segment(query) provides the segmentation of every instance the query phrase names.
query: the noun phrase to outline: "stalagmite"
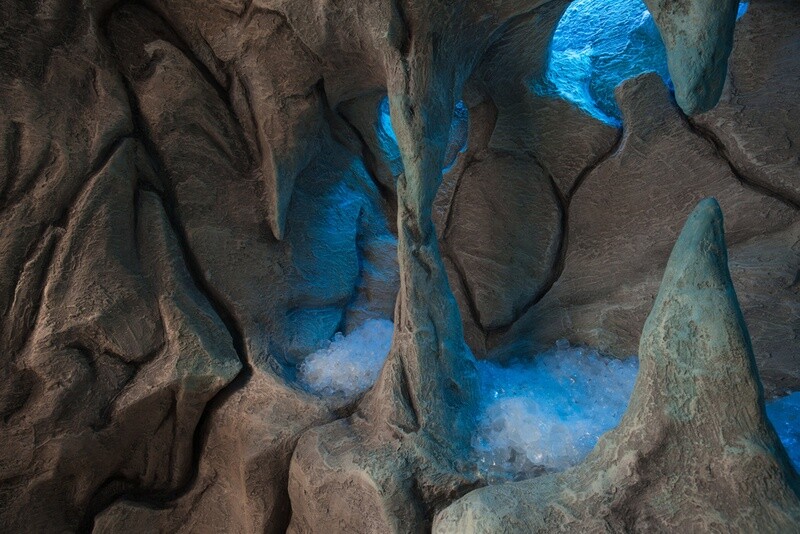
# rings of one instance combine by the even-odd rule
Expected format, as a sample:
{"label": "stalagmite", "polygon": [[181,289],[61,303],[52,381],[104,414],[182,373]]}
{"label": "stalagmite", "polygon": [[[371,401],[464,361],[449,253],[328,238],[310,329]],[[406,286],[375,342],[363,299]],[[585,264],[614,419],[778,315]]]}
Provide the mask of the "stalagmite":
{"label": "stalagmite", "polygon": [[[481,485],[506,477],[476,445],[489,424],[504,463],[522,465],[512,479],[580,463],[603,431],[564,416],[578,404],[603,430],[619,422],[633,379],[622,387],[584,358],[590,389],[609,391],[619,409],[534,387],[553,411],[530,416],[502,400],[519,393],[511,380],[486,388],[487,380],[544,364],[543,346],[574,347],[576,356],[596,350],[622,356],[633,352],[684,211],[702,197],[714,195],[727,210],[731,266],[770,397],[800,388],[799,222],[796,189],[800,85],[796,0],[764,0],[753,4],[738,32],[722,109],[686,118],[715,104],[729,49],[731,0],[651,0],[651,9],[668,46],[652,56],[664,74],[668,54],[681,112],[660,79],[646,76],[620,84],[621,125],[601,122],[552,89],[554,37],[572,0],[0,0],[0,441],[0,524],[12,532],[234,532],[238,533],[429,532],[437,514]],[[514,485],[471,495],[508,495],[506,508],[529,507],[498,526],[505,531],[547,509],[544,526],[696,527],[697,515],[713,509],[720,519],[707,528],[748,526],[744,513],[775,529],[796,518],[796,481],[760,410],[749,350],[738,315],[710,312],[693,323],[698,333],[730,333],[729,353],[701,351],[696,359],[689,331],[657,348],[658,318],[645,335],[647,365],[630,415],[574,473],[542,478],[519,500]],[[625,5],[649,24],[614,18],[623,0],[591,1],[598,40],[619,24],[618,63],[630,63],[638,30],[661,42],[641,0]],[[588,91],[609,64],[575,44],[579,92]],[[565,359],[552,355],[560,379],[582,387]],[[681,505],[692,483],[704,484],[697,511]],[[458,523],[466,498],[440,517],[439,528]],[[666,296],[662,302],[671,332],[683,324]],[[546,462],[542,442],[573,454]],[[719,281],[722,259],[711,253],[709,279]],[[565,431],[528,439],[551,422]],[[700,290],[735,308],[709,285]],[[570,435],[581,435],[580,447],[563,446]],[[525,385],[553,382],[541,373]],[[706,378],[725,371],[724,386]]]}
{"label": "stalagmite", "polygon": [[437,534],[475,532],[627,531],[650,532],[730,531],[735,532],[796,532],[800,523],[799,479],[766,416],[762,391],[748,334],[728,271],[722,214],[716,199],[706,199],[692,212],[670,257],[658,296],[642,334],[640,346],[640,370],[628,410],[617,428],[603,436],[586,461],[571,470],[519,483],[483,488],[465,496],[438,515],[433,526]]}

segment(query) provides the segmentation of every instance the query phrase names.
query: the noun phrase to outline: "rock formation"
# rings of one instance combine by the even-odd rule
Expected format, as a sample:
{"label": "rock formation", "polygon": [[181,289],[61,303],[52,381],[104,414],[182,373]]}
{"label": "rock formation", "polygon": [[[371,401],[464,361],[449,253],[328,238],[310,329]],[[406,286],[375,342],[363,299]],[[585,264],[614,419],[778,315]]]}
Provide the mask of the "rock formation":
{"label": "rock formation", "polygon": [[[797,191],[798,7],[794,0],[759,0],[738,26],[727,78],[735,2],[686,1],[686,13],[653,1],[651,7],[666,42],[677,105],[659,78],[644,76],[626,83],[617,92],[625,121],[622,129],[600,122],[564,100],[536,92],[547,76],[552,35],[570,0],[375,0],[370,2],[274,0],[0,1],[0,337],[0,524],[14,532],[227,530],[236,532],[346,530],[425,531],[437,511],[482,483],[468,451],[476,403],[474,359],[524,357],[561,336],[619,355],[633,350],[684,209],[702,197],[714,194],[726,208],[733,275],[769,392],[800,387],[798,278],[800,226]],[[296,380],[303,359],[338,332],[349,333],[371,319],[395,319],[393,347],[375,387],[356,401],[312,395]]]}
{"label": "rock formation", "polygon": [[436,516],[433,532],[548,532],[557,531],[668,532],[672,531],[793,532],[800,526],[800,481],[765,414],[763,394],[749,338],[729,273],[721,210],[714,198],[702,201],[689,218],[671,254],[656,301],[644,327],[640,345],[640,371],[628,409],[618,427],[602,437],[589,457],[581,464],[565,472],[521,482],[483,488],[465,496]]}
{"label": "rock formation", "polygon": [[721,95],[727,71],[728,57],[732,47],[733,31],[739,5],[738,0],[704,0],[676,3],[669,0],[646,0],[647,5],[655,20],[666,48],[670,76],[675,84],[675,97],[679,106],[689,115],[708,111],[716,105]]}
{"label": "rock formation", "polygon": [[[787,329],[797,331],[797,291],[791,286],[800,262],[795,237],[800,220],[796,207],[756,191],[741,182],[726,160],[719,156],[712,145],[696,134],[671,101],[659,76],[651,74],[623,82],[616,91],[625,120],[626,132],[618,151],[595,168],[571,199],[568,244],[563,271],[551,290],[515,325],[509,337],[519,336],[519,332],[533,330],[538,341],[548,345],[569,331],[568,339],[622,355],[635,353],[638,337],[658,286],[659,264],[653,258],[666,258],[678,227],[681,211],[701,197],[713,194],[730,213],[726,220],[734,279],[742,282],[740,289],[744,312],[757,336],[755,345],[764,362],[780,359],[772,368],[780,367],[782,377],[769,383],[796,387],[798,374],[795,352],[779,346],[787,337]],[[766,253],[765,235],[784,243],[780,253]],[[758,265],[747,259],[757,255],[761,258]],[[773,313],[779,313],[784,319],[775,322]],[[770,305],[766,307],[763,295],[769,294]],[[760,275],[761,268],[772,274]]]}

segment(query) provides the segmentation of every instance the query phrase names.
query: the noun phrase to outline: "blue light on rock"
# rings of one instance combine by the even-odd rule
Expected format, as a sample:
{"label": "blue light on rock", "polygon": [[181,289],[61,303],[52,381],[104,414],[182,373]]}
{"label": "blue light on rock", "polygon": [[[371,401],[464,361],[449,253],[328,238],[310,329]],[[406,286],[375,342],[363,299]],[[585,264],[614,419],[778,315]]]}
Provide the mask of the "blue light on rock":
{"label": "blue light on rock", "polygon": [[[451,125],[447,150],[445,154],[443,172],[447,172],[457,160],[459,154],[465,151],[467,147],[468,131],[468,109],[464,101],[458,101],[455,107]],[[388,98],[384,97],[381,101],[379,106],[378,138],[385,156],[392,166],[392,171],[398,174],[403,169],[395,169],[393,162],[400,162],[400,153],[395,134],[391,122]]]}
{"label": "blue light on rock", "polygon": [[738,20],[746,13],[748,8],[749,2],[740,2],[739,5],[737,15],[737,20]]}
{"label": "blue light on rock", "polygon": [[[575,0],[565,12],[554,34],[546,80],[535,87],[537,94],[558,96],[573,103],[589,114],[609,124],[621,125],[621,115],[614,98],[614,89],[621,81],[649,71],[657,72],[671,86],[667,65],[666,50],[654,21],[642,0]],[[738,18],[746,13],[748,2],[740,2]]]}
{"label": "blue light on rock", "polygon": [[[485,360],[477,362],[480,388],[481,413],[472,443],[480,469],[490,482],[501,482],[535,476],[546,470],[560,470],[579,463],[593,448],[602,434],[616,426],[625,411],[638,374],[639,362],[635,356],[622,360],[604,356],[594,349],[572,345],[562,339],[551,350],[504,365]],[[299,380],[307,390],[318,395],[356,398],[372,386],[390,350],[394,324],[387,320],[370,320],[347,335],[338,334],[305,359],[299,368]],[[767,414],[795,466],[800,469],[800,391],[766,403]]]}
{"label": "blue light on rock", "polygon": [[766,407],[767,413],[779,437],[787,451],[796,469],[800,471],[800,392],[796,392],[787,396],[768,402]]}

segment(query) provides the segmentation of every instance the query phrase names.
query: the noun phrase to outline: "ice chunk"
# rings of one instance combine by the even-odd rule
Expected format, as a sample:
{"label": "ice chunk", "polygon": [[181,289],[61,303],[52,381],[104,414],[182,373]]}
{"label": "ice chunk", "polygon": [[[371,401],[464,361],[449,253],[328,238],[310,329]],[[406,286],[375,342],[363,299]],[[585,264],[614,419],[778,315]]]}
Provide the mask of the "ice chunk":
{"label": "ice chunk", "polygon": [[626,409],[638,371],[638,360],[633,357],[622,360],[602,356],[596,350],[571,346],[562,340],[554,349],[536,356],[531,362],[518,362],[505,366],[486,361],[478,362],[483,404],[482,413],[473,441],[473,447],[478,457],[479,466],[490,481],[516,480],[530,477],[547,470],[563,469],[581,461],[595,445],[600,435],[615,426]]}
{"label": "ice chunk", "polygon": [[[529,478],[547,471],[560,470],[579,463],[592,449],[601,435],[617,425],[626,409],[638,371],[638,358],[617,359],[603,356],[595,349],[573,346],[561,339],[554,348],[527,360],[504,365],[488,361],[477,362],[480,383],[481,411],[472,444],[480,468],[491,483]],[[308,356],[299,368],[299,381],[308,390],[318,395],[352,398],[366,391],[374,384],[391,346],[393,323],[387,320],[370,320],[346,336],[339,333],[323,347]],[[800,468],[800,392],[767,403],[767,413],[795,465]]]}
{"label": "ice chunk", "polygon": [[369,320],[346,336],[339,333],[323,347],[308,356],[299,367],[298,377],[301,384],[310,391],[318,395],[329,396],[354,397],[369,389],[375,382],[391,346],[393,323],[387,320]]}

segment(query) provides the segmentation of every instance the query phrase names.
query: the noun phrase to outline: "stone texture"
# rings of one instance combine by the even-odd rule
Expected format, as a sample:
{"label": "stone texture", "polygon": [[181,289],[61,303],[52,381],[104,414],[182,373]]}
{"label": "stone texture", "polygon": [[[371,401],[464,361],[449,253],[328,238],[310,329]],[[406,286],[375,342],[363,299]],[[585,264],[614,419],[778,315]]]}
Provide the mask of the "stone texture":
{"label": "stone texture", "polygon": [[514,19],[488,51],[471,79],[472,90],[483,94],[497,109],[497,116],[488,139],[489,146],[495,150],[533,157],[549,173],[564,198],[570,196],[580,175],[614,147],[619,136],[618,130],[590,116],[564,100],[538,94],[536,88],[544,83],[547,76],[550,44],[557,25],[569,2],[553,1]]}
{"label": "stone texture", "polygon": [[334,414],[318,400],[289,388],[271,374],[255,368],[252,375],[227,396],[215,404],[206,423],[208,434],[203,443],[198,471],[190,488],[179,497],[154,506],[150,499],[118,501],[100,513],[94,524],[93,532],[196,532],[200,531],[285,533],[291,514],[287,489],[289,462],[299,435],[308,428],[331,420]]}
{"label": "stone texture", "polygon": [[[250,510],[254,527],[288,524],[287,471],[294,444],[302,430],[331,419],[333,408],[285,384],[292,371],[292,346],[303,352],[339,328],[353,328],[366,318],[392,314],[397,284],[396,241],[384,219],[383,201],[359,159],[324,129],[315,142],[330,155],[309,166],[296,181],[295,217],[288,217],[284,244],[272,239],[263,182],[252,154],[255,134],[236,119],[235,106],[223,95],[219,62],[202,63],[208,49],[183,40],[161,17],[141,7],[126,6],[99,20],[94,10],[73,13],[64,2],[32,7],[14,5],[11,48],[3,48],[2,61],[12,79],[2,85],[4,100],[16,104],[3,110],[3,253],[4,270],[2,395],[3,442],[18,444],[4,451],[0,474],[3,524],[16,531],[58,531],[90,528],[97,513],[124,493],[146,511],[140,515],[112,515],[115,529],[141,530],[156,525],[224,518],[222,502],[201,518],[191,506],[165,519],[152,506],[204,494],[220,469],[229,469],[200,444],[236,441],[254,449],[252,458],[240,460],[233,451],[227,461],[256,473],[227,484],[243,491],[229,498],[249,503],[250,478],[264,500],[260,515]],[[273,407],[267,418],[225,426],[211,416],[222,405],[229,419],[240,419],[234,405],[226,403],[251,374],[257,376],[241,404]],[[223,390],[242,365],[236,353],[260,365]],[[288,328],[306,319],[298,337]],[[215,487],[209,495],[226,494],[225,486]],[[25,49],[24,42],[44,44]]]}
{"label": "stone texture", "polygon": [[78,196],[54,245],[34,329],[9,370],[18,390],[8,401],[20,403],[4,408],[3,443],[16,443],[2,452],[3,522],[11,530],[58,531],[84,526],[88,513],[127,490],[174,491],[191,476],[194,431],[207,402],[237,374],[241,367],[227,330],[206,300],[194,286],[157,195],[141,192],[142,205],[137,208],[136,142],[127,139]]}
{"label": "stone texture", "polygon": [[[292,0],[154,0],[138,3],[0,0],[0,100],[0,416],[0,523],[13,532],[229,530],[239,532],[344,530],[425,531],[435,512],[479,483],[467,449],[475,399],[473,363],[463,337],[478,355],[518,354],[556,330],[551,308],[541,307],[554,330],[546,332],[525,313],[567,268],[565,281],[581,279],[564,255],[575,232],[577,259],[615,244],[608,221],[637,238],[628,269],[619,257],[610,263],[633,282],[608,313],[624,308],[631,295],[646,295],[663,260],[676,213],[706,190],[685,181],[696,168],[729,210],[734,273],[764,373],[777,388],[795,385],[793,363],[785,357],[797,324],[797,217],[786,204],[738,185],[719,153],[741,171],[758,153],[750,145],[740,158],[725,121],[685,123],[653,88],[627,100],[635,118],[610,163],[620,134],[560,100],[533,95],[532,88],[543,74],[550,38],[567,0],[308,2]],[[355,406],[309,396],[294,384],[298,363],[336,331],[350,331],[367,319],[393,316],[397,327],[392,352],[375,388]],[[754,115],[761,85],[741,81],[762,71],[734,66],[728,102],[747,96],[747,124],[779,125],[776,135],[752,128],[753,143],[768,146],[791,134],[791,112],[766,110]],[[791,145],[748,181],[790,202]],[[775,39],[764,39],[757,24],[741,26],[763,46],[788,47],[790,5],[764,1],[765,21],[777,19]],[[633,313],[601,324],[611,340],[637,337],[648,300]],[[593,181],[613,189],[609,171],[631,176],[640,164],[659,180],[630,182],[631,191],[582,193]],[[626,201],[638,204],[658,222],[632,229],[620,223]],[[578,282],[575,294],[555,286],[570,313],[595,298]],[[777,109],[790,109],[792,81],[772,75]],[[383,97],[387,96],[397,144],[390,146],[377,118]],[[604,222],[590,195],[621,211]],[[451,119],[459,99],[469,108],[469,121]],[[658,163],[686,159],[671,175],[662,173]],[[736,46],[764,66],[770,57]],[[647,235],[656,235],[657,250],[648,260]],[[650,187],[657,205],[639,201]],[[459,150],[468,123],[468,149]]]}
{"label": "stone texture", "polygon": [[587,168],[593,165],[616,144],[619,131],[596,120],[562,100],[535,95],[532,88],[545,77],[550,40],[560,17],[567,6],[567,2],[550,2],[512,18],[489,48],[467,84],[466,99],[471,105],[470,135],[467,149],[458,167],[446,174],[436,202],[450,201],[438,223],[449,277],[458,301],[468,342],[475,355],[486,356],[490,336],[511,327],[551,286],[559,271],[564,249],[566,202]]}
{"label": "stone texture", "polygon": [[15,294],[17,306],[26,301],[35,302],[42,287],[35,283],[19,286],[16,279],[26,263],[41,255],[35,252],[51,238],[54,226],[63,226],[63,219],[85,182],[103,167],[123,139],[131,134],[133,126],[123,85],[98,37],[88,13],[75,13],[56,3],[36,9],[18,2],[5,2],[2,62],[4,78],[0,88],[0,97],[4,103],[0,112],[0,144],[2,148],[0,186],[0,239],[3,249],[0,259],[0,304],[2,339],[14,346],[19,345],[32,326],[28,321],[22,328],[11,328],[11,322],[22,318],[9,310]]}
{"label": "stone texture", "polygon": [[712,138],[748,184],[786,200],[796,206],[800,205],[800,100],[798,88],[800,84],[800,41],[796,38],[800,28],[800,5],[789,0],[751,2],[747,14],[738,22],[726,85],[720,103],[713,111],[692,118],[692,122]]}
{"label": "stone texture", "polygon": [[[271,231],[278,240],[285,237],[290,202],[297,179],[319,152],[323,119],[324,96],[321,84],[321,67],[317,58],[298,37],[281,12],[242,4],[233,8],[225,2],[199,2],[195,0],[151,2],[154,10],[169,21],[180,38],[193,45],[192,49],[209,71],[207,78],[223,92],[241,127],[246,133],[255,165],[251,176],[261,184],[262,199]],[[204,12],[204,17],[197,17],[198,11]],[[272,50],[282,50],[279,55]]]}
{"label": "stone texture", "polygon": [[570,198],[578,186],[587,169],[591,168],[605,157],[615,148],[621,137],[621,131],[591,117],[564,100],[556,98],[538,96],[532,92],[526,91],[507,104],[494,132],[491,141],[493,148],[535,154],[536,161],[548,171],[563,197]]}
{"label": "stone texture", "polygon": [[136,96],[138,109],[153,141],[167,176],[167,191],[174,199],[176,212],[205,281],[233,314],[245,336],[268,337],[273,351],[293,362],[342,328],[358,326],[347,322],[350,304],[350,323],[368,316],[388,317],[393,309],[397,281],[396,264],[389,255],[396,242],[384,221],[380,195],[361,163],[327,133],[318,139],[326,156],[309,165],[295,182],[291,209],[287,215],[286,236],[280,243],[264,232],[263,184],[249,155],[244,132],[208,77],[181,50],[174,36],[159,17],[143,8],[127,7],[111,16],[109,30]]}
{"label": "stone texture", "polygon": [[494,152],[481,161],[472,163],[460,178],[450,211],[450,223],[444,237],[452,259],[463,276],[478,323],[485,330],[494,330],[510,325],[544,290],[560,253],[562,213],[557,194],[544,171],[532,158]]}
{"label": "stone texture", "polygon": [[675,87],[675,96],[678,104],[688,116],[710,110],[719,101],[726,75],[729,55],[732,49],[734,28],[739,4],[739,0],[698,0],[676,3],[671,0],[644,0],[654,19],[666,48],[670,77]]}
{"label": "stone texture", "polygon": [[[591,172],[573,197],[569,207],[568,246],[563,273],[543,299],[507,333],[489,342],[502,351],[505,345],[520,339],[527,343],[547,345],[562,337],[622,356],[635,353],[638,337],[657,288],[660,267],[668,256],[670,244],[690,206],[703,196],[714,195],[730,214],[726,222],[735,283],[739,283],[744,313],[755,335],[755,349],[758,362],[771,360],[770,369],[781,368],[779,376],[770,371],[770,393],[776,392],[778,380],[782,387],[800,387],[800,372],[794,340],[798,338],[797,295],[791,279],[798,265],[797,244],[792,237],[799,222],[797,209],[743,185],[710,143],[695,133],[670,100],[661,78],[651,74],[627,81],[618,88],[618,97],[627,128],[621,145],[615,153]],[[783,233],[785,246],[773,251],[764,236]],[[788,313],[776,324],[772,311],[780,309]],[[763,305],[767,294],[775,308]],[[533,338],[524,339],[526,328],[533,332]],[[783,275],[759,275],[763,271]],[[761,257],[759,265],[752,258]],[[794,332],[787,338],[787,328]]]}
{"label": "stone texture", "polygon": [[800,521],[798,477],[768,420],[750,341],[728,270],[722,216],[716,200],[704,199],[690,216],[671,254],[657,299],[643,331],[640,347],[640,370],[628,410],[617,428],[604,435],[586,461],[567,471],[522,482],[489,487],[472,492],[437,515],[432,531],[439,533],[452,532],[652,531],[659,532],[724,530],[734,532],[793,532]]}

